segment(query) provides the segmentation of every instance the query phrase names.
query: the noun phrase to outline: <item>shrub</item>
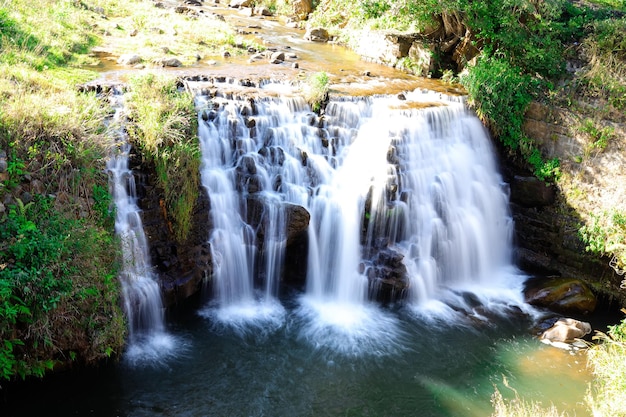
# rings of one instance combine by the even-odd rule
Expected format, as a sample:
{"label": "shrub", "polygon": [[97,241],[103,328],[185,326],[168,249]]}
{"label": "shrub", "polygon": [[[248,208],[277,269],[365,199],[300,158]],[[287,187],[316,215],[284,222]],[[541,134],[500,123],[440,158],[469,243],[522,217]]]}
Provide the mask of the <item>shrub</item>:
{"label": "shrub", "polygon": [[9,206],[8,214],[0,222],[0,238],[3,243],[0,247],[0,336],[4,343],[0,346],[0,378],[9,379],[17,375],[23,378],[30,375],[42,376],[47,369],[51,369],[59,357],[75,349],[74,359],[93,360],[119,350],[123,344],[124,322],[119,305],[119,285],[115,277],[116,242],[111,233],[62,214],[54,208],[52,199],[38,195],[32,203],[24,204],[18,199],[16,205]]}
{"label": "shrub", "polygon": [[324,71],[315,73],[308,77],[307,81],[304,87],[304,96],[307,101],[315,112],[319,112],[323,106],[324,102],[328,100],[328,96],[330,81],[328,74]]}

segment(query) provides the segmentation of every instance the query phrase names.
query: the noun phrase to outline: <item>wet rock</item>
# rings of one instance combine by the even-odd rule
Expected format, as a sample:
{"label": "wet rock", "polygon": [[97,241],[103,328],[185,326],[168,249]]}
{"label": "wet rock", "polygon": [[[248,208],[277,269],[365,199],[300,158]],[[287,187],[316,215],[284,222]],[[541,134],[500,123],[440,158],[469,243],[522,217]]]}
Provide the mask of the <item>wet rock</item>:
{"label": "wet rock", "polygon": [[511,201],[512,201],[525,207],[537,207],[548,206],[554,204],[556,196],[556,192],[553,185],[544,182],[535,177],[531,177],[515,176],[510,183],[511,195]]}
{"label": "wet rock", "polygon": [[276,202],[267,200],[258,194],[247,198],[246,222],[257,230],[257,236],[258,240],[257,244],[259,248],[263,249],[263,241],[265,236],[265,232],[269,226],[270,219],[268,214],[270,205],[274,205],[274,209],[283,210],[283,217],[286,223],[286,241],[288,246],[302,238],[302,235],[307,233],[310,220],[310,214],[304,207],[289,203],[278,203],[278,207]]}
{"label": "wet rock", "polygon": [[118,58],[117,63],[121,65],[128,65],[130,66],[135,65],[142,62],[143,61],[141,57],[139,55],[135,54],[123,54]]}
{"label": "wet rock", "polygon": [[323,28],[311,28],[306,31],[304,38],[306,40],[316,42],[327,42],[330,38],[329,34],[327,30]]}
{"label": "wet rock", "polygon": [[2,173],[6,173],[8,168],[8,164],[6,151],[2,150],[0,152],[0,174]]}
{"label": "wet rock", "polygon": [[[369,262],[365,272],[369,283],[370,293],[376,296],[377,300],[383,302],[394,302],[401,299],[405,296],[409,286],[409,280],[407,271],[403,261],[404,256],[391,248],[383,247],[374,254]],[[380,244],[384,246],[384,242]]]}
{"label": "wet rock", "polygon": [[587,314],[594,311],[597,303],[596,297],[587,284],[578,279],[558,277],[556,278],[537,278],[526,281],[524,295],[527,302],[532,305],[546,308],[552,311],[565,314]]}

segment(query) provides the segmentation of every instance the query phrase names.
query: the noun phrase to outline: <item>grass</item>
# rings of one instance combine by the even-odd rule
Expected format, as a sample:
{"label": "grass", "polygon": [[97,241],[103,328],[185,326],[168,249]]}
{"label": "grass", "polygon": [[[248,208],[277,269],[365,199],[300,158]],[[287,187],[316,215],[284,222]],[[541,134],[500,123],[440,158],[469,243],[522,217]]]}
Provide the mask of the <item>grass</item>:
{"label": "grass", "polygon": [[155,165],[159,184],[164,191],[164,208],[169,221],[171,230],[178,241],[184,241],[190,231],[193,209],[198,196],[199,182],[200,151],[197,136],[197,120],[192,99],[186,91],[177,87],[177,78],[147,73],[132,78],[130,84],[130,92],[126,101],[130,122],[127,128],[131,139],[142,149],[142,155]]}
{"label": "grass", "polygon": [[608,335],[600,333],[596,338],[601,343],[589,351],[588,358],[595,377],[594,383],[588,390],[587,400],[594,416],[615,417],[626,415],[626,322],[622,321],[622,323],[611,327]]}
{"label": "grass", "polygon": [[330,80],[328,74],[322,71],[310,75],[307,79],[303,87],[303,91],[305,99],[310,105],[313,111],[318,112],[322,109],[324,102],[328,100],[328,95],[330,84]]}
{"label": "grass", "polygon": [[[217,18],[191,13],[177,13],[171,8],[157,8],[152,1],[95,0],[90,2],[91,20],[98,34],[105,38],[104,48],[115,55],[121,55],[127,53],[139,54],[148,65],[163,57],[176,57],[186,66],[210,56],[217,56],[227,50],[234,55],[247,53],[247,46],[253,46],[259,50],[265,49],[259,45],[252,44],[236,34],[228,24]],[[95,13],[96,9],[105,13]]]}
{"label": "grass", "polygon": [[560,413],[554,405],[552,405],[546,408],[540,403],[526,401],[519,397],[519,393],[515,392],[515,397],[510,400],[505,400],[500,391],[496,388],[491,400],[494,410],[491,417],[565,417],[566,413]]}

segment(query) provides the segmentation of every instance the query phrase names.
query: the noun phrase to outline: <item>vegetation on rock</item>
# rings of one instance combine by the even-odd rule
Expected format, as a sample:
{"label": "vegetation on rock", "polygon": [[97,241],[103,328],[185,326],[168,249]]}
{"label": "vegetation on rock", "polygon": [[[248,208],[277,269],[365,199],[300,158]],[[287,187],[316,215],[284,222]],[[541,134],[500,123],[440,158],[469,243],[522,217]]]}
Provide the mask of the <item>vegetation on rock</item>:
{"label": "vegetation on rock", "polygon": [[118,245],[114,235],[107,176],[103,173],[104,161],[114,140],[106,131],[104,121],[109,113],[107,106],[93,94],[79,93],[74,86],[94,76],[79,68],[96,39],[88,18],[74,2],[42,1],[36,9],[27,1],[0,2],[0,152],[5,153],[6,167],[0,173],[0,379],[41,375],[47,370],[58,365],[93,362],[120,352],[124,344],[125,324],[119,301],[119,284],[116,277]]}
{"label": "vegetation on rock", "polygon": [[193,208],[198,196],[199,183],[200,151],[196,133],[197,127],[197,118],[194,110],[192,97],[183,89],[178,88],[176,78],[149,74],[133,77],[130,81],[130,91],[127,95],[126,105],[129,112],[129,123],[127,127],[131,140],[139,146],[142,156],[155,166],[159,185],[164,191],[163,208],[171,230],[178,241],[183,241],[190,231]]}

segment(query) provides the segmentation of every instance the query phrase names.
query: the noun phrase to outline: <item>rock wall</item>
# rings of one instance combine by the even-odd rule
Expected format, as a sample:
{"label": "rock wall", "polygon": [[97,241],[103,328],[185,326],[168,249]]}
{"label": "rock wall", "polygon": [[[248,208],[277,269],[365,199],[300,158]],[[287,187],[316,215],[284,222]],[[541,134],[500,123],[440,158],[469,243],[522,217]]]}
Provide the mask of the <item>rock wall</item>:
{"label": "rock wall", "polygon": [[516,240],[519,265],[529,272],[580,278],[592,285],[595,291],[620,300],[626,299],[620,287],[622,278],[609,265],[610,259],[587,252],[578,232],[590,214],[614,207],[615,198],[623,195],[626,184],[623,180],[621,170],[614,161],[619,160],[622,147],[621,139],[617,139],[600,152],[590,148],[590,139],[580,129],[582,116],[565,109],[532,102],[525,116],[524,131],[534,141],[546,158],[558,158],[561,162],[562,178],[555,184],[547,184],[535,178],[514,158],[501,149],[503,175],[511,188],[511,207],[516,226]]}
{"label": "rock wall", "polygon": [[135,156],[131,161],[131,168],[136,176],[138,205],[142,210],[142,220],[150,248],[151,259],[154,267],[160,278],[164,305],[168,307],[176,304],[197,293],[202,289],[203,285],[212,276],[212,263],[210,247],[208,239],[210,229],[209,212],[209,201],[206,191],[201,186],[198,192],[198,198],[194,207],[192,218],[193,226],[185,242],[177,242],[165,211],[163,203],[163,191],[156,186],[156,174],[154,166]]}

